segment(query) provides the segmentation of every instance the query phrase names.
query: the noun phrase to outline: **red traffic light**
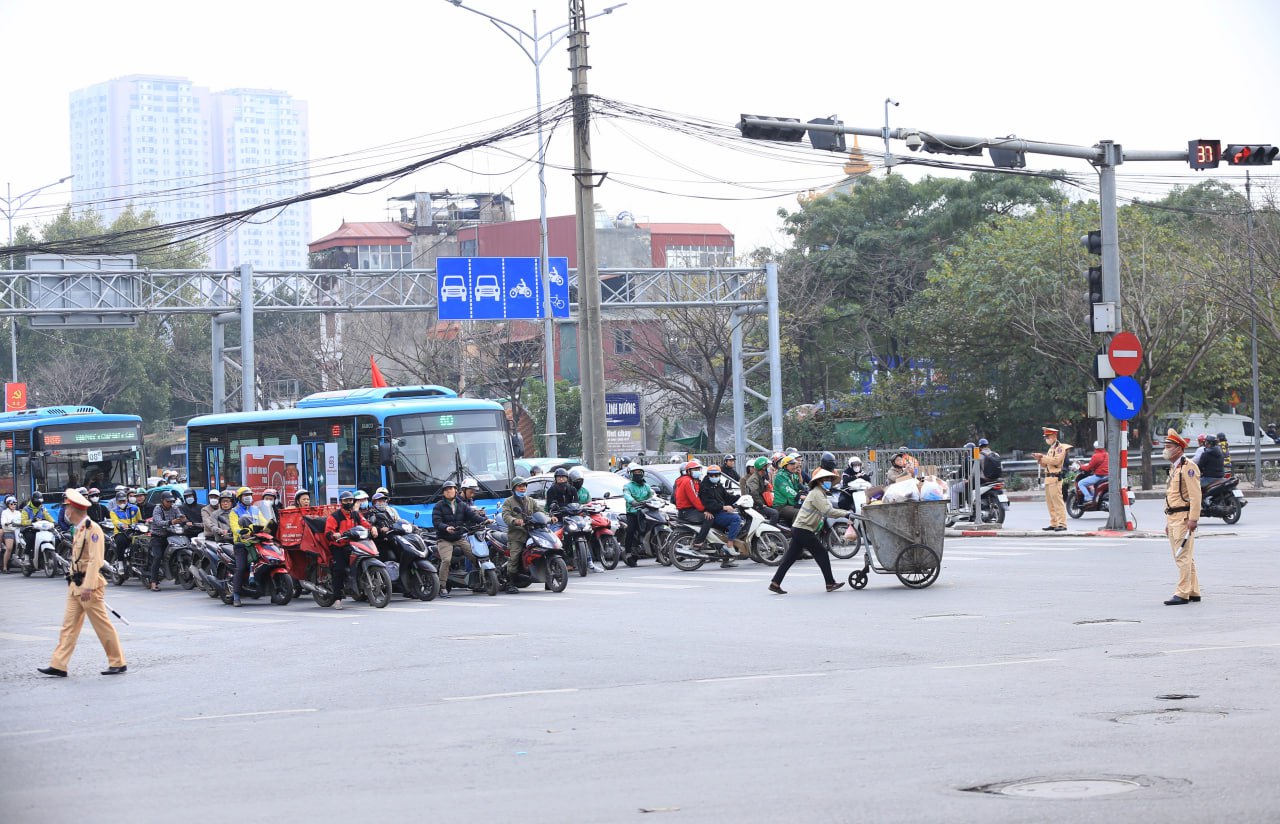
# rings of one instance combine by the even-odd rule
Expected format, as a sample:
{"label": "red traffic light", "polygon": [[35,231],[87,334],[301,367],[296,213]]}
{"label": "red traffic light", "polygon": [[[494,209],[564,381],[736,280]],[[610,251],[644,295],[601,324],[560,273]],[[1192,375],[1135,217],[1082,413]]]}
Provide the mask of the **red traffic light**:
{"label": "red traffic light", "polygon": [[1267,144],[1231,144],[1226,147],[1223,154],[1228,164],[1233,166],[1250,165],[1271,165],[1280,148]]}

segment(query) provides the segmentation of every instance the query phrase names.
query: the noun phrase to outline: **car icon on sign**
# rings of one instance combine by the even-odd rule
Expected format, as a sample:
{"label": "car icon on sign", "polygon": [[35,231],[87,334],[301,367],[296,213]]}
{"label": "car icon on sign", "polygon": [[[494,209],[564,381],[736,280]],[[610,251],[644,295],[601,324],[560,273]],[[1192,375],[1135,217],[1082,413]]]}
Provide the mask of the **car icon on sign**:
{"label": "car icon on sign", "polygon": [[440,292],[440,298],[442,302],[455,298],[467,301],[467,293],[464,278],[458,275],[450,275],[444,277]]}
{"label": "car icon on sign", "polygon": [[477,277],[475,288],[475,295],[476,301],[485,298],[500,299],[501,290],[499,286],[497,277],[492,275],[481,275]]}

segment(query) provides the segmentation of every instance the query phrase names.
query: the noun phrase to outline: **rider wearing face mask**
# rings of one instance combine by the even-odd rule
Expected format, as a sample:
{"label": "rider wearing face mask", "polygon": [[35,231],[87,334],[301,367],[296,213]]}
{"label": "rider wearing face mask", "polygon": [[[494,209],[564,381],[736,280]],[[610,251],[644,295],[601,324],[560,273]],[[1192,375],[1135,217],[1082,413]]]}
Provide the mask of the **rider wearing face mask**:
{"label": "rider wearing face mask", "polygon": [[[356,526],[362,526],[371,531],[372,527],[356,506],[356,499],[351,491],[342,491],[339,496],[340,508],[329,515],[326,520],[325,531],[330,541],[338,541],[344,532]],[[330,552],[331,560],[331,575],[333,590],[336,596],[333,607],[340,610],[344,608],[343,604],[348,568],[348,553],[345,547],[333,547]]]}
{"label": "rider wearing face mask", "polygon": [[[684,472],[677,479],[674,486],[674,503],[678,510],[678,517],[684,522],[701,527],[705,522],[709,523],[714,516],[706,512],[700,497],[700,490],[703,467],[698,460],[691,460],[684,465]],[[700,549],[706,534],[706,530],[700,532],[696,543]]]}
{"label": "rider wearing face mask", "polygon": [[[746,558],[748,554],[745,543],[737,539],[742,527],[742,519],[735,509],[728,491],[723,484],[722,472],[719,466],[713,465],[706,468],[706,478],[700,486],[699,496],[705,512],[703,525],[695,543],[703,543],[712,525],[725,531],[729,544],[737,550],[739,557]],[[727,548],[721,566],[727,568],[735,565]]]}
{"label": "rider wearing face mask", "polygon": [[255,506],[253,492],[248,486],[242,486],[235,493],[236,504],[227,516],[234,547],[235,571],[233,582],[233,606],[241,607],[241,594],[249,572],[249,553],[252,547],[250,537],[254,531],[266,527],[266,520]]}
{"label": "rider wearing face mask", "polygon": [[[509,594],[515,594],[519,592],[513,581],[520,568],[521,557],[528,539],[528,520],[541,509],[536,500],[527,495],[528,484],[525,479],[518,477],[512,479],[512,496],[503,503],[500,515],[508,530],[507,543],[509,555],[506,566],[508,584],[505,591]],[[550,580],[546,585],[550,589]]]}
{"label": "rider wearing face mask", "polygon": [[803,552],[809,551],[817,563],[824,577],[827,592],[838,590],[844,583],[834,581],[827,548],[816,536],[826,517],[848,517],[848,511],[831,507],[828,495],[837,476],[832,472],[819,468],[813,475],[810,481],[811,494],[806,495],[793,524],[791,542],[769,586],[770,593],[787,594],[780,586],[790,568]]}

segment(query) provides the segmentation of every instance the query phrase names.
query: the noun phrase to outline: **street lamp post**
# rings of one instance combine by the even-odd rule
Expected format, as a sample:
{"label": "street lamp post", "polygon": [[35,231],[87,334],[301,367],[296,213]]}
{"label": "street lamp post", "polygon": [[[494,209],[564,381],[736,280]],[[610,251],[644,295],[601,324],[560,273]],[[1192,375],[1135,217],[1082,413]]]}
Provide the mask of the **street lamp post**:
{"label": "street lamp post", "polygon": [[[533,10],[532,34],[511,23],[463,4],[462,0],[445,0],[453,5],[488,19],[492,24],[517,45],[534,66],[536,105],[538,120],[537,136],[538,144],[537,156],[539,193],[540,264],[544,326],[544,382],[546,390],[546,443],[548,456],[558,456],[558,439],[556,417],[554,328],[550,301],[548,234],[546,197],[545,158],[546,147],[542,120],[541,63],[556,45],[567,36],[569,23],[559,25],[539,34],[537,11]],[[626,5],[625,1],[606,8],[585,19],[590,19],[612,13],[616,9]]]}
{"label": "street lamp post", "polygon": [[[6,196],[4,200],[4,208],[0,210],[7,220],[8,226],[8,244],[11,248],[14,243],[14,217],[33,196],[44,190],[70,180],[75,175],[69,175],[54,182],[46,184],[13,197],[11,183],[6,183]],[[18,378],[16,321],[18,316],[12,315],[10,322],[11,365],[12,381],[16,383]],[[9,256],[9,270],[14,271],[14,257],[12,252]],[[10,280],[10,287],[12,290],[14,281]]]}

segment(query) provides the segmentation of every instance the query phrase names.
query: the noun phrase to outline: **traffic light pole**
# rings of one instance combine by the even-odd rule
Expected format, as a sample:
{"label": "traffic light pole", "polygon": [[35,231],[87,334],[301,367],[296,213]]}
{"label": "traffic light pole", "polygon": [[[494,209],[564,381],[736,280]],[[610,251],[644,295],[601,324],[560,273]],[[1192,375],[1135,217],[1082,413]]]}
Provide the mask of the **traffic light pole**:
{"label": "traffic light pole", "polygon": [[[848,126],[844,124],[802,123],[797,119],[764,118],[744,115],[738,125],[744,137],[764,137],[786,131],[828,132],[885,138],[887,147],[889,138],[905,141],[913,152],[928,143],[933,150],[947,153],[950,148],[957,154],[969,154],[974,147],[1082,159],[1090,161],[1099,171],[1102,247],[1103,301],[1115,306],[1115,329],[1120,329],[1121,292],[1118,235],[1118,216],[1115,169],[1124,161],[1188,161],[1188,150],[1146,150],[1124,151],[1120,144],[1102,140],[1096,146],[1086,147],[1009,138],[990,138],[936,133],[909,127],[892,129]],[[1120,422],[1107,412],[1106,417],[1106,439],[1109,462],[1108,478],[1112,500],[1123,500],[1127,473],[1121,466],[1121,452],[1128,446],[1123,443]],[[1110,507],[1107,524],[1108,529],[1126,529],[1125,507]]]}

